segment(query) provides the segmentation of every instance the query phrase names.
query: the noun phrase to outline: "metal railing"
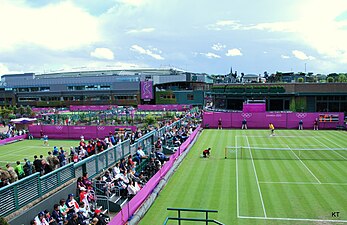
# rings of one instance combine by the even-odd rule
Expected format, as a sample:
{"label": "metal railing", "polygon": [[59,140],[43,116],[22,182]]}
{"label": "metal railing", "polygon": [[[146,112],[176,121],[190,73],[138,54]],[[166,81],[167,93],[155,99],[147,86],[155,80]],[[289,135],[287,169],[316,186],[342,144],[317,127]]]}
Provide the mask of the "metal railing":
{"label": "metal railing", "polygon": [[142,146],[143,150],[147,152],[151,152],[153,144],[157,137],[161,136],[166,130],[176,126],[180,126],[181,121],[176,121],[168,127],[164,127],[158,130],[151,131],[140,138],[133,144],[131,145],[129,140],[127,140],[102,152],[87,158],[79,162],[66,165],[48,174],[41,176],[38,172],[9,185],[4,187],[0,188],[0,216],[2,217],[7,216],[27,205],[36,201],[43,196],[53,190],[60,187],[67,182],[74,179],[82,176],[84,171],[88,173],[89,178],[93,178],[112,165],[121,159],[135,153],[138,147]]}
{"label": "metal railing", "polygon": [[[167,210],[176,211],[178,212],[177,217],[167,217],[163,224],[164,225],[166,225],[167,224],[169,220],[174,220],[178,221],[178,224],[181,225],[181,221],[187,221],[204,222],[208,225],[210,222],[221,225],[225,225],[224,224],[218,221],[213,219],[209,219],[209,214],[207,213],[218,213],[218,211],[217,210],[201,209],[182,208],[181,208],[167,208]],[[181,217],[181,212],[198,212],[205,213],[205,218],[189,218]]]}

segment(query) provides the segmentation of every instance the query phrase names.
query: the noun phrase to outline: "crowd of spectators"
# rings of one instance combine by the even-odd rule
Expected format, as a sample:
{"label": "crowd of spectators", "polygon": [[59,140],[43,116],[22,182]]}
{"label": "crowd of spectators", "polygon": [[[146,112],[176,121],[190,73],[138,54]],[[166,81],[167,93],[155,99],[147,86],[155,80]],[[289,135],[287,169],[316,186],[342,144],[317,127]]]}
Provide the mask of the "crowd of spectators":
{"label": "crowd of spectators", "polygon": [[52,211],[46,210],[39,212],[36,217],[31,220],[30,224],[33,225],[90,225],[88,224],[97,225],[105,225],[109,222],[109,217],[102,213],[103,209],[96,206],[95,201],[95,192],[91,181],[88,177],[88,173],[84,173],[83,176],[78,178],[77,185],[78,189],[76,198],[73,193],[69,194],[66,199],[62,198],[59,202],[53,205]]}
{"label": "crowd of spectators", "polygon": [[[92,224],[101,225],[106,224],[107,217],[102,214],[100,209],[95,208],[95,194],[100,193],[108,196],[115,192],[125,198],[131,198],[137,194],[150,178],[158,172],[163,164],[170,159],[163,152],[163,146],[179,147],[197,127],[199,122],[196,118],[201,118],[201,112],[195,113],[188,113],[181,121],[180,125],[173,126],[164,133],[156,140],[152,149],[148,152],[144,151],[140,145],[135,154],[122,159],[95,179],[94,186],[85,173],[77,181],[78,198],[74,199],[74,194],[70,194],[66,199],[61,199],[59,203],[53,205],[53,211],[45,210],[39,213],[31,222],[31,224],[41,225],[52,224],[66,224],[70,225],[78,224],[82,225],[87,224]],[[53,147],[53,152],[49,151],[47,157],[35,155],[33,163],[26,159],[23,167],[19,161],[14,169],[9,163],[6,170],[0,168],[0,172],[2,180],[1,185],[4,186],[17,180],[23,177],[28,176],[35,172],[39,172],[42,176],[70,162],[76,162],[103,151],[121,142],[129,139],[131,143],[134,143],[145,134],[154,130],[165,126],[169,127],[174,121],[174,120],[163,123],[159,123],[159,128],[149,127],[145,130],[138,130],[134,132],[130,130],[118,130],[103,139],[90,140],[86,142],[83,136],[81,136],[79,146],[70,148],[70,153],[68,153],[62,148]],[[141,170],[136,169],[141,164]]]}

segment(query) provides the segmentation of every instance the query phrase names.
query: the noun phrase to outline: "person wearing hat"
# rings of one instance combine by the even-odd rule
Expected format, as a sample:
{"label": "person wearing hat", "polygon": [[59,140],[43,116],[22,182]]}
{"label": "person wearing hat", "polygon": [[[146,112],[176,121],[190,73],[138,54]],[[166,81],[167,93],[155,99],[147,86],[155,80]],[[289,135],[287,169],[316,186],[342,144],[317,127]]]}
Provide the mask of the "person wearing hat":
{"label": "person wearing hat", "polygon": [[94,212],[94,216],[93,217],[98,219],[98,223],[97,221],[96,225],[107,225],[107,223],[105,219],[101,213],[101,210],[100,209],[96,209]]}
{"label": "person wearing hat", "polygon": [[70,211],[68,212],[73,212],[77,213],[79,209],[79,206],[77,202],[74,198],[74,194],[69,194],[65,204],[69,207],[67,208],[70,208]]}
{"label": "person wearing hat", "polygon": [[24,158],[25,163],[23,167],[25,175],[27,176],[31,175],[33,171],[33,167],[30,161],[26,158]]}

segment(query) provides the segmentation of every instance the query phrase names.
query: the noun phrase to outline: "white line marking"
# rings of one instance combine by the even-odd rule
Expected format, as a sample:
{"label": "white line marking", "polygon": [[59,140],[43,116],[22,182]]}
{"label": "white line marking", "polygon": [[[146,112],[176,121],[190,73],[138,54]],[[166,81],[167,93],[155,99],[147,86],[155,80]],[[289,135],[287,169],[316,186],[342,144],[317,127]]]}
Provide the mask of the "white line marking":
{"label": "white line marking", "polygon": [[[278,137],[293,138],[314,138],[314,136],[307,136],[303,135],[299,136],[288,136],[274,135],[276,136],[271,136],[271,138]],[[246,137],[254,138],[259,138],[270,137],[267,135],[263,135],[265,136],[248,136]],[[244,137],[246,136],[241,135],[237,135],[237,137]]]}
{"label": "white line marking", "polygon": [[248,138],[246,135],[246,139],[248,147],[250,154],[253,167],[253,169],[255,174],[258,190],[260,197],[261,201],[264,214],[265,218],[267,217],[266,211],[262,195],[259,182],[255,166],[251,150]]}
{"label": "white line marking", "polygon": [[[323,145],[334,152],[335,153],[344,159],[347,160],[347,158],[342,155],[339,153],[335,151],[331,148],[323,143],[324,142],[319,141],[319,139],[315,138],[315,140],[319,143]],[[335,144],[335,143],[329,140],[329,139],[325,139],[327,140],[334,144]],[[340,145],[339,147],[341,147]]]}
{"label": "white line marking", "polygon": [[246,219],[253,219],[270,220],[274,220],[291,221],[303,221],[318,222],[322,222],[339,223],[347,223],[347,220],[331,220],[315,219],[297,218],[283,218],[265,217],[260,217],[244,216],[240,216],[237,218]]}
{"label": "white line marking", "polygon": [[238,159],[237,143],[237,138],[235,135],[235,139],[236,153],[236,184],[237,200],[237,215],[238,217],[240,215],[239,210],[239,192],[238,183],[239,185],[238,178],[238,161],[237,157]]}
{"label": "white line marking", "polygon": [[347,185],[347,183],[325,183],[309,182],[284,182],[278,181],[280,182],[272,181],[259,181],[259,183],[264,184],[285,184],[302,185],[340,185],[344,186]]}
{"label": "white line marking", "polygon": [[297,155],[290,147],[291,146],[287,145],[288,147],[296,157],[298,160],[299,158],[299,160],[311,174],[318,182],[320,184],[322,183],[320,181],[313,173],[305,164]]}

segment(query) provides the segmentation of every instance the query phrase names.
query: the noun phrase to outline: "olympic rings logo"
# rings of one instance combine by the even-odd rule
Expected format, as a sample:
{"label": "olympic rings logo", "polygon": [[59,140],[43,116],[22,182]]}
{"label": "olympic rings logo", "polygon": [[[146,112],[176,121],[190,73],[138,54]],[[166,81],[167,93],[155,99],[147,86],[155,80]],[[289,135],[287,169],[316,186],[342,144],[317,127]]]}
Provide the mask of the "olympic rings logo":
{"label": "olympic rings logo", "polygon": [[98,125],[97,130],[105,130],[105,127],[101,126],[99,126]]}
{"label": "olympic rings logo", "polygon": [[252,113],[243,113],[240,115],[244,118],[248,118],[247,119],[251,117],[252,117]]}
{"label": "olympic rings logo", "polygon": [[62,130],[63,128],[63,126],[56,126],[57,131],[58,130]]}
{"label": "olympic rings logo", "polygon": [[302,119],[306,117],[307,115],[307,113],[296,113],[296,117]]}

